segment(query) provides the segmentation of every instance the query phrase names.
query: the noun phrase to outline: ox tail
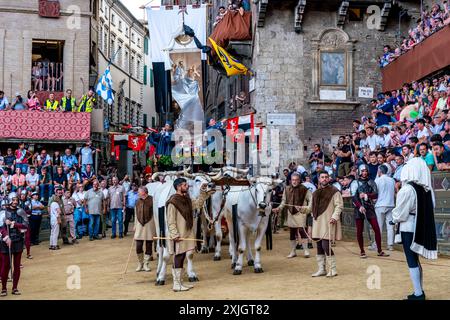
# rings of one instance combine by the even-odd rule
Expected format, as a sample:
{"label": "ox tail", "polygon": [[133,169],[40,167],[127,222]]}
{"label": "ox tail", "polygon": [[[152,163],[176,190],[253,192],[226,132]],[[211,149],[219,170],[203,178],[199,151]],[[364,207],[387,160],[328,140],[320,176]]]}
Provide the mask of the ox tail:
{"label": "ox tail", "polygon": [[[166,237],[165,230],[165,207],[159,207],[158,209],[158,213],[159,229],[160,233],[159,233],[161,238],[165,238]],[[166,240],[162,239],[159,239],[159,246],[162,247],[166,247]]]}
{"label": "ox tail", "polygon": [[239,232],[238,225],[237,204],[233,205],[232,206],[232,218],[233,228],[233,232],[234,240],[237,247],[239,243]]}
{"label": "ox tail", "polygon": [[273,241],[272,236],[272,213],[270,213],[268,219],[268,223],[266,231],[266,249],[268,250],[272,250]]}

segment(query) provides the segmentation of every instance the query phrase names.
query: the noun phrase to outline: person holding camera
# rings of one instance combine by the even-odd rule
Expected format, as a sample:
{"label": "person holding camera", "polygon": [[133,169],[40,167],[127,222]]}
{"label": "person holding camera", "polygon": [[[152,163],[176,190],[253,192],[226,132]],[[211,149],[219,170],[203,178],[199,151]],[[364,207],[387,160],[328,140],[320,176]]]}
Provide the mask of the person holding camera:
{"label": "person holding camera", "polygon": [[16,92],[16,97],[13,101],[11,105],[11,110],[19,111],[26,110],[27,110],[27,105],[26,103],[19,92]]}

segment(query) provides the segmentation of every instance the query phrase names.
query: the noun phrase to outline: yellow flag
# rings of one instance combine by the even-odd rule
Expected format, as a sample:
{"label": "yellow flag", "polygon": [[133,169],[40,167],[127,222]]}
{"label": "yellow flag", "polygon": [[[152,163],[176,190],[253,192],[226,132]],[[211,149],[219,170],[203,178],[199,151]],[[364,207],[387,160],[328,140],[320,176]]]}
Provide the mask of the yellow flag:
{"label": "yellow flag", "polygon": [[216,44],[216,42],[210,38],[209,39],[215,50],[225,70],[226,70],[227,76],[230,76],[238,74],[247,74],[248,70],[248,68],[231,55],[224,49]]}

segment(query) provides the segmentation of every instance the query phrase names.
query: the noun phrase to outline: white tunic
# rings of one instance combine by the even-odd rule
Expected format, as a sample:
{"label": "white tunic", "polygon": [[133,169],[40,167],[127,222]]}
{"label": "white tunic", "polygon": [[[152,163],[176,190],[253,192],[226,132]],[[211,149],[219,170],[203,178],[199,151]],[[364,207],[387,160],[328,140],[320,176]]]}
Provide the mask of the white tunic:
{"label": "white tunic", "polygon": [[393,222],[396,223],[402,222],[400,224],[400,232],[415,232],[415,215],[409,214],[411,213],[416,214],[416,202],[417,196],[414,188],[408,184],[404,184],[400,190],[397,195],[397,199],[396,206],[392,212]]}

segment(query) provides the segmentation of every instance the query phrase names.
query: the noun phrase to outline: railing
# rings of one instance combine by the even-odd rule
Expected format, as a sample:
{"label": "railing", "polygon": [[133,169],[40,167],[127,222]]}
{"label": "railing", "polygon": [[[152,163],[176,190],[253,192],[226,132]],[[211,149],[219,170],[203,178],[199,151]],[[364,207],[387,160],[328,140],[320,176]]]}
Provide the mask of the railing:
{"label": "railing", "polygon": [[64,73],[63,68],[63,62],[40,61],[33,63],[31,73],[31,87],[36,91],[63,91],[63,77]]}
{"label": "railing", "polygon": [[383,83],[383,91],[395,90],[401,88],[404,83],[409,83],[421,79],[438,70],[450,65],[450,56],[448,53],[450,49],[450,25],[447,25],[427,38],[399,57],[382,69]]}
{"label": "railing", "polygon": [[86,141],[90,139],[91,123],[91,113],[71,112],[54,112],[26,110],[24,111],[0,111],[0,139],[4,139],[10,141],[16,139],[22,141],[36,141],[40,142],[47,141],[56,142],[60,141],[81,142]]}

